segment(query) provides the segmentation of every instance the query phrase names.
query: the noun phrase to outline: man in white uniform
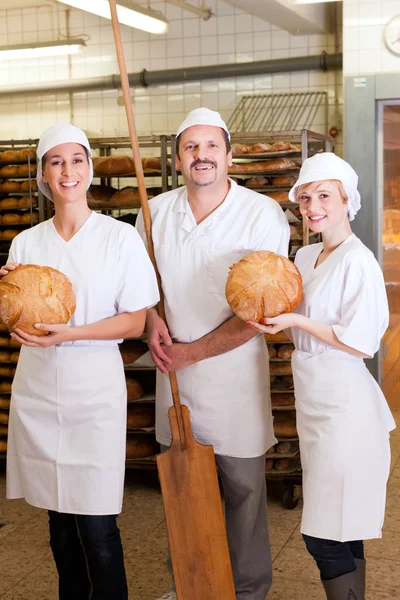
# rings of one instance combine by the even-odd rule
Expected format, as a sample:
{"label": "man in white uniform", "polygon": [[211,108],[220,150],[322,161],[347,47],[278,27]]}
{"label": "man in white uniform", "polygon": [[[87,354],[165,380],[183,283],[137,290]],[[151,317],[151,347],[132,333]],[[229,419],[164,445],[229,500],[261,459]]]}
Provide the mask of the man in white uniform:
{"label": "man in white uniform", "polygon": [[[171,436],[167,412],[172,403],[167,371],[176,369],[182,402],[190,409],[193,432],[198,442],[213,445],[224,493],[228,537],[237,596],[238,600],[264,600],[272,582],[271,558],[267,525],[265,470],[265,453],[275,442],[271,410],[268,355],[264,339],[233,314],[225,298],[225,285],[230,266],[251,251],[268,250],[287,256],[289,237],[289,227],[283,211],[275,201],[238,185],[228,177],[228,168],[232,163],[229,131],[218,113],[201,107],[190,113],[177,132],[177,169],[181,171],[186,185],[156,197],[150,203],[155,254],[162,281],[168,327],[153,308],[148,314],[147,328],[152,356],[157,366],[157,439],[164,448],[170,445]],[[143,217],[140,212],[137,223],[137,230],[145,240]],[[167,600],[177,598],[173,590],[162,597]]]}

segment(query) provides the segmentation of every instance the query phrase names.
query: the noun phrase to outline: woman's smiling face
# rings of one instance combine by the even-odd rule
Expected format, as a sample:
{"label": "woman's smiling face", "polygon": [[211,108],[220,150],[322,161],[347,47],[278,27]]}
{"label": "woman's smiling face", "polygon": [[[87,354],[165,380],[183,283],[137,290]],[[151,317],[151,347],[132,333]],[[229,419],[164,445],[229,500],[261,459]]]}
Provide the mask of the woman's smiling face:
{"label": "woman's smiling face", "polygon": [[80,198],[86,195],[90,173],[90,167],[87,153],[85,148],[77,143],[65,143],[54,147],[46,153],[43,159],[44,164],[43,169],[43,182],[49,185],[54,199],[59,198],[66,202],[71,202]]}
{"label": "woman's smiling face", "polygon": [[300,212],[311,230],[315,232],[322,233],[343,223],[348,217],[347,199],[344,192],[341,182],[337,180],[324,180],[305,184],[296,188],[296,199],[300,205]]}

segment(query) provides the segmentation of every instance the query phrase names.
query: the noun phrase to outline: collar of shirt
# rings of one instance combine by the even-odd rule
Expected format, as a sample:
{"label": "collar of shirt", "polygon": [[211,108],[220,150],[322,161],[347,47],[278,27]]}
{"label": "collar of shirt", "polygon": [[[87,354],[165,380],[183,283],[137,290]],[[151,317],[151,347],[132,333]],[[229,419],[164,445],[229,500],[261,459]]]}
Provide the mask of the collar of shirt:
{"label": "collar of shirt", "polygon": [[229,206],[236,192],[238,186],[236,182],[229,178],[230,188],[224,201],[205,219],[199,224],[197,224],[189,203],[187,189],[185,185],[180,191],[182,192],[177,197],[173,211],[176,214],[181,216],[181,220],[180,227],[184,230],[189,233],[196,229],[202,233],[211,227],[215,221],[215,220],[220,218]]}

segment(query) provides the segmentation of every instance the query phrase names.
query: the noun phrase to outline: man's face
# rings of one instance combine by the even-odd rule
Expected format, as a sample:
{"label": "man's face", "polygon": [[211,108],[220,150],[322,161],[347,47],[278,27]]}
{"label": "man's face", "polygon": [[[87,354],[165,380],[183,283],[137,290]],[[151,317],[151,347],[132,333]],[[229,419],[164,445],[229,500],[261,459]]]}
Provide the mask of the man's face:
{"label": "man's face", "polygon": [[181,171],[186,185],[202,187],[211,185],[226,180],[228,173],[228,168],[232,163],[232,152],[227,153],[224,134],[222,129],[218,127],[205,125],[195,125],[185,130],[181,135],[179,147],[179,153],[180,157],[176,159],[176,168]]}

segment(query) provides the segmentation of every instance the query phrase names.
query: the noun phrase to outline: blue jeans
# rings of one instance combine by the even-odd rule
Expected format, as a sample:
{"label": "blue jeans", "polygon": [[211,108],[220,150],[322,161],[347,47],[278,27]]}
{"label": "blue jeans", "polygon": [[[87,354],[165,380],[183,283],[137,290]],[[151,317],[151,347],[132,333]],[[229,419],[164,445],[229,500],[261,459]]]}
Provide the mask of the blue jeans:
{"label": "blue jeans", "polygon": [[320,539],[302,534],[308,551],[312,555],[320,571],[321,579],[325,581],[337,578],[348,573],[355,571],[357,567],[355,559],[364,560],[364,546],[363,541],[340,542],[331,540]]}
{"label": "blue jeans", "polygon": [[128,600],[128,594],[120,532],[117,526],[116,515],[104,516],[94,516],[67,514],[49,511],[50,542],[59,576],[59,600],[121,600]]}

